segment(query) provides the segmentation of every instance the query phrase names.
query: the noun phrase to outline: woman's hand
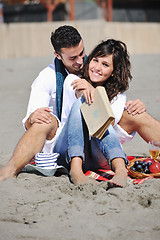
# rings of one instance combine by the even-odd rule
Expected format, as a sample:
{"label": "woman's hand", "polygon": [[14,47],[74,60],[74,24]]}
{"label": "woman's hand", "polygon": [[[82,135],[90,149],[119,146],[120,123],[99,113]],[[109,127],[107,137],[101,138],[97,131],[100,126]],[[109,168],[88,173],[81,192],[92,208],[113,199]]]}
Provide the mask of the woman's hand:
{"label": "woman's hand", "polygon": [[78,80],[74,80],[71,85],[72,85],[74,90],[75,90],[75,93],[77,98],[83,95],[86,100],[87,103],[89,104],[93,103],[94,99],[94,93],[95,89],[87,80],[83,79],[76,79]]}
{"label": "woman's hand", "polygon": [[146,111],[146,107],[145,105],[141,100],[137,99],[135,100],[131,100],[127,101],[126,106],[127,111],[128,113],[133,115],[140,114]]}

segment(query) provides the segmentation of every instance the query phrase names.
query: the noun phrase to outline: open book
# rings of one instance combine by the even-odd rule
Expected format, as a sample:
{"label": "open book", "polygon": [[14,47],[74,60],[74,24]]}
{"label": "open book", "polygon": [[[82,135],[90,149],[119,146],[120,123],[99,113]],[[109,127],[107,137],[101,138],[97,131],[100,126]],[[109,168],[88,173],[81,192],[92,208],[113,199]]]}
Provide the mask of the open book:
{"label": "open book", "polygon": [[95,95],[94,102],[91,104],[90,105],[85,102],[81,105],[81,111],[88,128],[90,136],[99,138],[100,140],[106,131],[109,126],[115,118],[106,92],[105,88],[101,86],[97,86],[95,90]]}

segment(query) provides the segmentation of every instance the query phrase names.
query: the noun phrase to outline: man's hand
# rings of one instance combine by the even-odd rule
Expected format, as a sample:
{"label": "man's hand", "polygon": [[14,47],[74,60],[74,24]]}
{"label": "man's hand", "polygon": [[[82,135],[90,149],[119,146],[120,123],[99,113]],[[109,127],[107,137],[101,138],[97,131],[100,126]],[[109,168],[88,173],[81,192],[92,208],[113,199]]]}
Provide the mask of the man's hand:
{"label": "man's hand", "polygon": [[71,85],[72,85],[74,90],[75,90],[76,97],[80,97],[82,94],[86,100],[86,102],[90,104],[93,103],[94,99],[94,95],[95,89],[89,82],[84,79],[76,79],[78,80],[74,80]]}
{"label": "man's hand", "polygon": [[28,119],[29,123],[32,125],[33,123],[37,123],[40,124],[45,123],[47,124],[51,123],[51,117],[50,113],[52,111],[47,107],[41,107],[43,108],[38,108],[37,110],[30,114],[30,115]]}
{"label": "man's hand", "polygon": [[127,101],[126,106],[127,111],[128,113],[133,115],[140,114],[146,111],[146,107],[142,101],[138,99],[134,100],[131,100]]}

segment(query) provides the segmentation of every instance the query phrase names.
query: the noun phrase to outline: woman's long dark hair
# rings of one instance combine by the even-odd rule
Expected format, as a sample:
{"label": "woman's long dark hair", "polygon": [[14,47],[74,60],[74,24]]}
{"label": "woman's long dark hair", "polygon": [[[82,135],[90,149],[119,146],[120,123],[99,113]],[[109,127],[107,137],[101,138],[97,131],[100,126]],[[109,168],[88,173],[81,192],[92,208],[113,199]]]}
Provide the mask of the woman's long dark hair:
{"label": "woman's long dark hair", "polygon": [[126,44],[121,41],[116,40],[112,39],[108,39],[107,41],[103,41],[93,49],[93,50],[89,55],[83,68],[83,70],[82,77],[83,77],[87,80],[94,86],[89,77],[89,70],[88,72],[90,60],[91,61],[94,57],[105,57],[105,56],[113,54],[113,73],[107,80],[103,85],[105,88],[110,101],[119,93],[122,93],[128,89],[129,85],[129,78],[131,81],[132,77],[130,71],[131,67],[129,53],[128,55]]}

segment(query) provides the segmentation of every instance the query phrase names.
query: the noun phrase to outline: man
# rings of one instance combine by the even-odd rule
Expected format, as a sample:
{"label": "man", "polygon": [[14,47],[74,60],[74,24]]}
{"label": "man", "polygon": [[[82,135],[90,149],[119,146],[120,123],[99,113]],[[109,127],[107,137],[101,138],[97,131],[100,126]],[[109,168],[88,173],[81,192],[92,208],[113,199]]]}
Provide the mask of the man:
{"label": "man", "polygon": [[[23,120],[23,124],[26,130],[27,130],[20,140],[10,160],[6,166],[0,171],[0,180],[8,178],[12,176],[16,176],[19,171],[32,159],[35,154],[42,151],[47,152],[51,152],[52,145],[59,133],[62,125],[60,122],[61,114],[61,102],[63,86],[63,82],[68,73],[78,74],[82,67],[85,56],[85,52],[84,48],[83,41],[78,31],[74,28],[70,26],[62,26],[57,29],[52,33],[51,37],[51,41],[55,52],[56,57],[53,63],[42,71],[32,85],[31,93],[26,117]],[[51,112],[51,107],[52,109],[52,115]]]}
{"label": "man", "polygon": [[[56,57],[53,63],[42,71],[33,83],[26,117],[23,120],[23,124],[26,130],[27,130],[20,140],[9,162],[0,172],[0,180],[8,178],[12,176],[16,176],[19,171],[34,157],[36,153],[43,151],[44,152],[51,152],[54,143],[59,134],[64,123],[59,121],[61,120],[62,96],[63,82],[68,73],[73,73],[78,75],[82,67],[85,56],[85,52],[82,38],[76,29],[71,26],[62,26],[52,33],[51,40],[55,52],[54,53]],[[82,79],[83,83],[81,89],[90,96],[92,95],[92,88],[89,83]],[[131,109],[135,104],[131,101],[130,105]],[[139,104],[136,108],[135,113],[139,108]],[[144,110],[142,105],[141,109]]]}

